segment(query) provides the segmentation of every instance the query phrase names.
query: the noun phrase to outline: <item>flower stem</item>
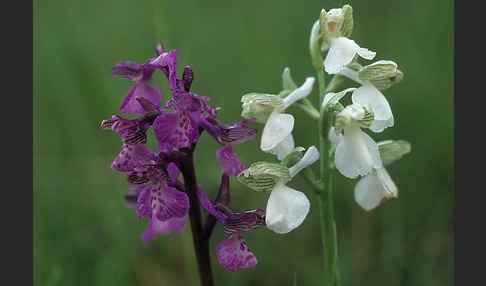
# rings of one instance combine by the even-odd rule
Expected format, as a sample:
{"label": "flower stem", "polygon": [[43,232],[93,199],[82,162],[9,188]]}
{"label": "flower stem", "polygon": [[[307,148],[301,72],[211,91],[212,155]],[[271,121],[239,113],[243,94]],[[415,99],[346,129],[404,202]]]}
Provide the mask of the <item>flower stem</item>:
{"label": "flower stem", "polygon": [[193,156],[193,150],[192,148],[186,152],[187,156],[183,161],[181,170],[184,178],[184,183],[186,192],[189,198],[190,205],[189,214],[191,225],[192,234],[198,266],[200,281],[202,286],[213,286],[213,281],[209,251],[209,239],[204,237],[203,236],[203,231],[202,222],[199,204],[197,196],[197,184]]}
{"label": "flower stem", "polygon": [[[319,124],[319,142],[321,158],[320,159],[320,183],[327,183],[327,187],[322,189],[319,195],[320,221],[321,235],[323,247],[324,277],[324,286],[334,286],[339,285],[339,281],[336,277],[338,273],[337,264],[337,246],[336,229],[334,220],[333,201],[332,195],[333,185],[331,170],[329,167],[329,151],[330,143],[326,137],[331,126],[331,120],[330,115],[321,107]],[[325,85],[325,78],[323,69],[319,69],[317,72],[319,88],[319,102],[321,106],[326,92]]]}

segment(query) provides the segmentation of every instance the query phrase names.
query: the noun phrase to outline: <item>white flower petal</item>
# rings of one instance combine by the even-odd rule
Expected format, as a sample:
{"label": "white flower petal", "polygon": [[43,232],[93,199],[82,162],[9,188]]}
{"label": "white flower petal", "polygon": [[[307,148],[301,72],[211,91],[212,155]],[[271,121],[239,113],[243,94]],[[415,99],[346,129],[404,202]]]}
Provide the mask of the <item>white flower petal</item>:
{"label": "white flower petal", "polygon": [[376,55],[376,52],[374,52],[365,48],[359,48],[357,51],[358,55],[363,58],[368,60],[372,60]]}
{"label": "white flower petal", "polygon": [[356,54],[360,48],[354,41],[344,37],[339,37],[330,39],[330,48],[326,57],[323,64],[326,72],[330,74],[334,74],[338,73],[347,65],[351,62]]}
{"label": "white flower petal", "polygon": [[282,114],[277,112],[273,112],[269,117],[264,127],[262,134],[261,143],[260,147],[262,151],[267,152],[276,147],[280,143],[285,140],[288,135],[292,132],[294,124],[294,117],[289,114]]}
{"label": "white flower petal", "polygon": [[301,192],[288,187],[283,184],[277,184],[272,191],[268,200],[266,210],[266,227],[279,234],[287,233],[299,226],[303,221],[308,213],[310,208],[310,203],[305,194]]}
{"label": "white flower petal", "polygon": [[295,102],[306,97],[311,93],[315,79],[314,77],[307,77],[304,83],[300,87],[296,89],[288,95],[288,96],[284,98],[284,108],[288,107]]}
{"label": "white flower petal", "polygon": [[312,146],[308,148],[304,154],[304,156],[293,166],[289,168],[289,172],[291,177],[293,177],[297,174],[303,169],[317,161],[319,158],[319,152],[315,146]]}
{"label": "white flower petal", "polygon": [[355,186],[355,193],[354,193],[356,202],[365,210],[369,211],[380,205],[384,200],[392,198],[396,198],[398,195],[398,191],[396,186],[390,177],[387,171],[383,167],[378,169],[374,170],[369,174],[361,179]]}
{"label": "white flower petal", "polygon": [[384,95],[370,83],[366,81],[365,85],[364,85],[354,91],[352,95],[352,103],[364,105],[367,104],[371,106],[374,116],[374,120],[378,122],[372,122],[370,129],[375,132],[381,132],[384,128],[388,127],[392,127],[394,123],[393,116],[390,105]]}
{"label": "white flower petal", "polygon": [[359,79],[359,75],[358,71],[356,71],[347,67],[345,67],[337,74],[345,76],[350,79],[360,84],[363,84],[361,80]]}
{"label": "white flower petal", "polygon": [[343,175],[349,178],[354,178],[367,175],[374,168],[381,168],[382,164],[378,147],[375,141],[355,125],[344,128],[344,134],[337,145],[335,153],[335,163],[336,167],[340,172]]}
{"label": "white flower petal", "polygon": [[295,146],[294,140],[292,134],[289,134],[283,141],[278,144],[272,149],[268,151],[267,152],[277,156],[278,160],[282,161],[284,158],[292,152]]}
{"label": "white flower petal", "polygon": [[336,146],[338,144],[342,137],[342,134],[336,134],[335,128],[333,127],[331,127],[328,134],[328,138],[332,145],[332,146]]}
{"label": "white flower petal", "polygon": [[341,99],[349,92],[351,92],[355,90],[357,88],[349,88],[337,93],[331,92],[327,93],[323,99],[322,108],[324,108],[329,104],[336,104]]}
{"label": "white flower petal", "polygon": [[390,127],[392,127],[394,124],[394,120],[393,115],[387,120],[374,120],[370,126],[369,129],[376,133],[378,133],[382,132],[385,128]]}

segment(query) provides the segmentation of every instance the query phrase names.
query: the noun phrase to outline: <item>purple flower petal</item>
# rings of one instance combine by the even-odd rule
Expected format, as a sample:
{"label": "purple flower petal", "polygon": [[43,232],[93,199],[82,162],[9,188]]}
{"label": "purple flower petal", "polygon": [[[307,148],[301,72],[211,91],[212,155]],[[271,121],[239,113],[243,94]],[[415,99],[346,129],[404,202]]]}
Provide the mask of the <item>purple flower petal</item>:
{"label": "purple flower petal", "polygon": [[144,235],[143,238],[144,243],[153,238],[154,238],[156,233],[167,234],[175,231],[179,231],[185,226],[185,218],[189,210],[189,200],[186,194],[164,184],[157,187],[153,186],[144,189],[139,195],[137,203],[137,214],[139,218],[150,218],[150,222]]}
{"label": "purple flower petal", "polygon": [[142,67],[144,66],[133,62],[118,62],[115,67],[113,67],[110,71],[111,76],[116,76],[135,81],[141,79],[142,75]]}
{"label": "purple flower petal", "polygon": [[177,232],[181,231],[184,227],[186,223],[186,217],[178,218],[177,217],[164,221],[153,220],[151,219],[148,226],[147,226],[146,230],[142,236],[142,242],[147,243],[151,240],[156,238],[156,233],[163,234],[168,234],[172,232]]}
{"label": "purple flower petal", "polygon": [[254,210],[248,211],[241,213],[234,213],[229,216],[225,221],[224,226],[224,233],[229,236],[230,235],[239,233],[252,231],[256,229],[265,225],[265,216],[263,215],[264,211],[261,209]]}
{"label": "purple flower petal", "polygon": [[138,167],[144,166],[150,163],[154,160],[156,160],[156,156],[147,146],[139,144],[133,145],[127,144],[123,144],[120,152],[111,165],[111,168],[118,171],[125,172],[131,171]]}
{"label": "purple flower petal", "polygon": [[143,190],[145,188],[149,186],[133,185],[132,185],[129,192],[124,196],[124,200],[128,208],[136,208],[137,206],[138,197]]}
{"label": "purple flower petal", "polygon": [[221,132],[221,141],[227,143],[240,143],[250,139],[254,137],[258,133],[257,129],[247,127],[246,124],[254,121],[254,119],[248,119],[250,120],[245,120],[238,122],[233,125],[227,126],[222,127]]}
{"label": "purple flower petal", "polygon": [[137,100],[137,98],[144,98],[150,102],[158,108],[160,108],[161,104],[161,95],[158,89],[149,85],[146,81],[138,81],[129,91],[126,96],[123,102],[119,108],[121,112],[125,114],[130,113],[144,115],[145,111],[143,107]]}
{"label": "purple flower petal", "polygon": [[153,128],[155,136],[158,142],[159,151],[167,151],[173,148],[183,148],[188,147],[198,139],[199,135],[199,131],[194,126],[187,114],[182,112],[178,112],[176,113],[166,114],[164,113],[156,118],[153,124]]}
{"label": "purple flower petal", "polygon": [[179,92],[177,88],[177,69],[176,71],[177,63],[177,54],[176,50],[171,50],[168,55],[167,57],[167,61],[169,70],[169,84],[173,97],[177,97]]}
{"label": "purple flower petal", "polygon": [[167,172],[169,177],[171,181],[176,182],[179,176],[180,172],[180,171],[177,166],[174,162],[172,162],[167,165]]}
{"label": "purple flower petal", "polygon": [[255,266],[257,264],[257,260],[253,253],[249,249],[242,235],[233,235],[216,246],[216,253],[219,263],[227,270],[234,272],[238,270]]}
{"label": "purple flower petal", "polygon": [[185,91],[189,91],[193,80],[194,78],[194,74],[191,67],[189,66],[185,66],[184,69],[182,78],[183,84]]}
{"label": "purple flower petal", "polygon": [[147,113],[142,117],[134,120],[126,119],[120,116],[116,115],[112,116],[112,118],[102,121],[101,128],[114,131],[118,133],[123,143],[132,144],[145,144],[147,139],[146,132],[152,124],[156,117],[161,112],[157,111],[154,111]]}
{"label": "purple flower petal", "polygon": [[212,215],[222,223],[224,224],[224,222],[227,216],[223,213],[216,210],[211,202],[201,187],[198,187],[197,194],[199,200],[201,205],[205,211]]}
{"label": "purple flower petal", "polygon": [[166,53],[166,51],[162,44],[162,43],[159,42],[157,45],[155,50],[157,55],[158,56],[164,53]]}
{"label": "purple flower petal", "polygon": [[228,145],[218,150],[216,153],[217,158],[225,173],[229,176],[235,176],[237,175],[244,170],[244,166],[238,158],[231,145]]}

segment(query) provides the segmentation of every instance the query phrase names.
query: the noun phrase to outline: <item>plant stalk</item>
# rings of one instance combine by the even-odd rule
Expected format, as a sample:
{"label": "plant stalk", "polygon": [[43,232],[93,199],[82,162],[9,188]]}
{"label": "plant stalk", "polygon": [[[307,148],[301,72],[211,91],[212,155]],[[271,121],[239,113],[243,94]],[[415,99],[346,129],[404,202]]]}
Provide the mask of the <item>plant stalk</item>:
{"label": "plant stalk", "polygon": [[[337,244],[335,223],[334,219],[333,200],[332,194],[333,190],[332,171],[329,167],[329,151],[330,143],[326,137],[331,126],[332,121],[329,114],[324,111],[321,107],[319,123],[319,147],[321,156],[320,161],[320,171],[319,175],[321,183],[328,185],[320,191],[319,196],[320,220],[321,235],[323,247],[324,277],[324,281],[323,285],[328,286],[334,286],[339,285],[339,280],[335,278],[338,273],[337,264]],[[325,85],[324,69],[319,69],[317,72],[319,88],[319,106],[321,106],[326,92]]]}
{"label": "plant stalk", "polygon": [[183,161],[181,170],[184,180],[185,189],[188,196],[190,205],[189,214],[192,234],[196,255],[200,280],[202,286],[214,286],[209,253],[209,237],[204,237],[201,215],[197,194],[197,183],[194,165],[193,152],[193,148],[192,148],[186,152],[187,156]]}

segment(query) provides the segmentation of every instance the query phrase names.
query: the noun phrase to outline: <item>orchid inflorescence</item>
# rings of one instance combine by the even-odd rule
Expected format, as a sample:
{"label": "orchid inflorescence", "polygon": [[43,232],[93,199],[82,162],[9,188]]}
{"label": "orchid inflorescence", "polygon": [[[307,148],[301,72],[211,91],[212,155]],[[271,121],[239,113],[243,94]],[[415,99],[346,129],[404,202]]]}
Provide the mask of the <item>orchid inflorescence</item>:
{"label": "orchid inflorescence", "polygon": [[[177,54],[175,50],[167,52],[160,43],[156,49],[156,56],[141,64],[130,62],[118,62],[110,74],[136,82],[128,92],[119,109],[124,114],[130,113],[140,116],[135,119],[127,119],[117,115],[102,122],[101,128],[118,132],[122,142],[121,151],[111,165],[112,169],[125,173],[128,182],[132,185],[131,190],[125,197],[127,204],[135,208],[139,218],[150,220],[141,241],[146,243],[160,234],[167,234],[180,231],[184,228],[191,204],[200,204],[212,217],[208,218],[202,237],[209,237],[216,221],[222,222],[228,238],[219,244],[216,249],[218,259],[223,267],[232,271],[253,266],[257,263],[256,258],[246,245],[242,233],[253,230],[265,225],[263,211],[259,209],[240,213],[233,213],[228,207],[230,198],[229,189],[229,176],[237,176],[244,168],[233,149],[232,144],[243,142],[255,136],[258,131],[246,125],[254,120],[244,120],[231,125],[225,125],[217,119],[217,113],[221,108],[211,108],[208,103],[209,98],[196,95],[190,91],[194,75],[190,66],[185,67],[181,78],[177,77]],[[192,159],[192,154],[199,138],[203,131],[208,132],[222,147],[216,152],[216,156],[223,170],[222,180],[219,192],[214,205],[206,196],[201,186],[195,186],[195,176]],[[168,79],[172,97],[168,99],[163,109],[160,91],[149,84],[156,70],[162,71]],[[158,144],[157,153],[146,147],[148,131],[151,126]],[[199,198],[200,202],[190,200],[191,196]],[[179,180],[180,172],[184,179],[184,183]]]}
{"label": "orchid inflorescence", "polygon": [[[208,240],[217,221],[223,226],[226,239],[217,245],[216,254],[219,262],[226,270],[235,271],[257,265],[257,259],[247,246],[243,234],[264,226],[279,234],[288,233],[302,224],[310,209],[310,201],[304,193],[287,186],[298,173],[308,181],[327,207],[321,210],[322,224],[333,224],[332,201],[327,201],[333,185],[324,182],[335,168],[345,177],[353,179],[360,178],[354,189],[355,200],[366,211],[372,210],[387,200],[398,196],[398,190],[385,167],[410,151],[410,144],[402,140],[388,140],[376,143],[362,128],[377,133],[394,126],[394,117],[390,106],[382,91],[401,81],[403,76],[396,63],[388,60],[380,60],[364,66],[358,63],[358,58],[373,60],[377,53],[361,47],[350,38],[353,28],[352,6],[345,5],[341,8],[322,11],[312,27],[309,44],[312,63],[318,75],[319,93],[319,108],[315,108],[308,97],[312,92],[316,78],[308,76],[300,86],[296,84],[288,67],[284,69],[282,76],[282,90],[276,94],[251,92],[242,96],[242,121],[227,126],[216,118],[220,108],[211,108],[208,98],[190,92],[194,75],[191,67],[185,66],[181,78],[177,76],[177,55],[175,50],[167,52],[160,43],[156,49],[156,56],[141,64],[119,61],[110,73],[135,82],[119,108],[123,114],[137,114],[137,119],[127,119],[117,115],[102,122],[102,128],[114,131],[120,136],[122,142],[121,151],[111,165],[112,169],[125,173],[132,190],[124,197],[128,205],[135,208],[139,219],[148,219],[148,226],[141,240],[146,243],[160,234],[166,234],[182,230],[186,222],[186,215],[190,214],[194,240]],[[215,200],[211,201],[196,180],[193,158],[195,147],[203,131],[207,132],[222,146],[215,154],[223,170],[220,187]],[[266,208],[234,213],[230,208],[229,176],[235,176],[240,183],[255,191],[269,194]],[[321,141],[319,146],[296,147],[293,135],[295,117],[286,111],[293,106],[299,107],[319,123],[318,133]],[[275,155],[275,162],[261,161],[255,162],[245,169],[231,145],[253,138],[258,131],[246,125],[253,122],[264,124],[261,137],[260,150]],[[168,80],[171,96],[162,109],[161,92],[150,84],[156,70],[162,71]],[[325,274],[335,277],[337,252],[333,253],[325,252]],[[208,213],[204,229],[197,235],[192,216],[199,217],[199,205]],[[158,144],[157,153],[147,148],[147,133],[151,126]],[[314,175],[311,165],[320,160],[320,179]],[[335,224],[322,233],[335,237]],[[324,72],[334,77],[325,89]],[[324,240],[324,246],[330,242],[329,249],[337,249],[334,240]]]}

